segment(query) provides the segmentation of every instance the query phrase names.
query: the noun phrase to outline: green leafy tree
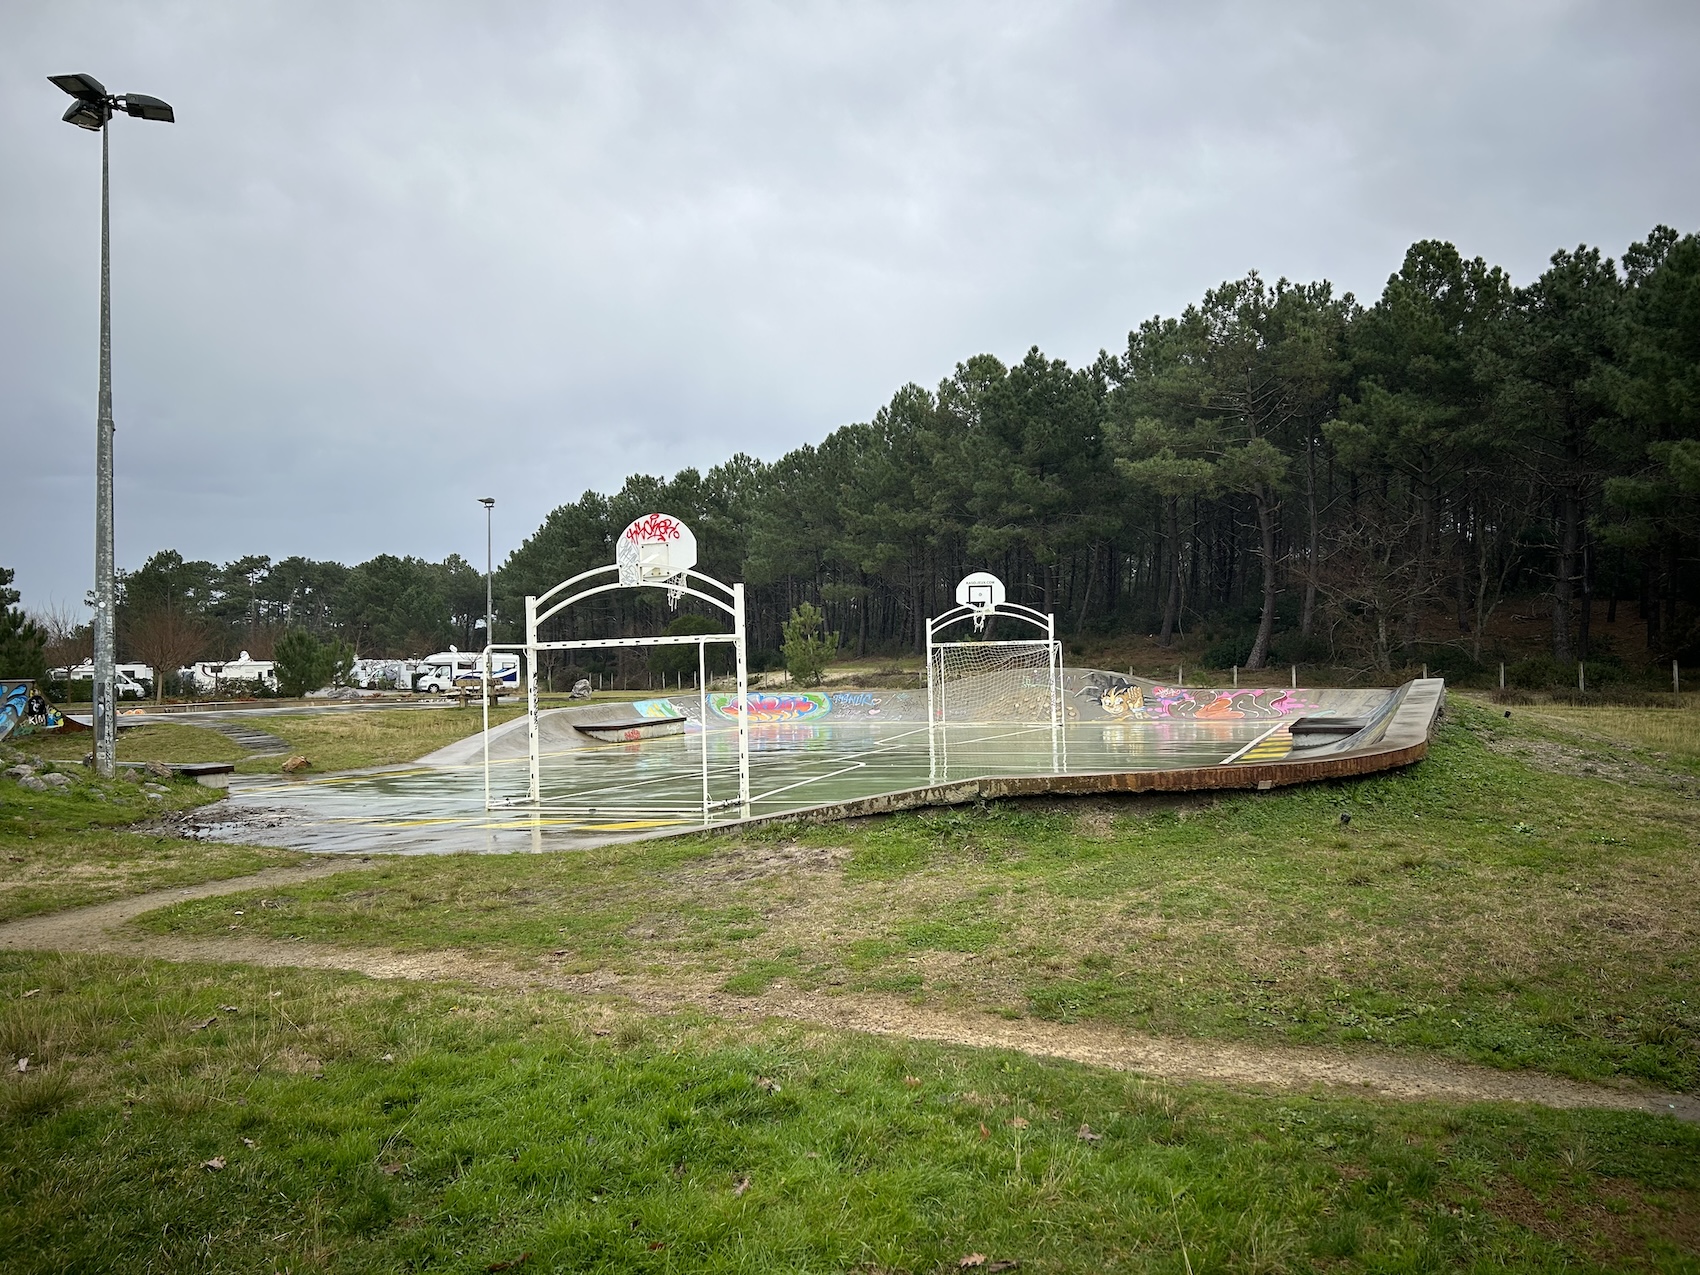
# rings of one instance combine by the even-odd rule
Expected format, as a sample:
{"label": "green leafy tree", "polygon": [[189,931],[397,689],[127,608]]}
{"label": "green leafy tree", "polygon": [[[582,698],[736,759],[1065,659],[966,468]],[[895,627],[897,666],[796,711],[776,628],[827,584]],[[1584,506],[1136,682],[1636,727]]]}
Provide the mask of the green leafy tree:
{"label": "green leafy tree", "polygon": [[325,644],[304,629],[290,629],[277,640],[274,653],[274,668],[280,693],[289,697],[299,697],[330,684],[336,675],[338,660],[348,650],[340,643]]}
{"label": "green leafy tree", "polygon": [[10,587],[15,575],[13,569],[0,567],[0,677],[44,680],[46,673],[45,653],[46,635],[17,605],[21,599],[20,593]]}
{"label": "green leafy tree", "polygon": [[783,653],[788,673],[794,679],[812,685],[820,685],[829,657],[838,648],[839,634],[825,632],[823,614],[810,603],[804,602],[792,611],[783,628]]}
{"label": "green leafy tree", "polygon": [[[672,680],[683,674],[688,682],[699,670],[698,648],[695,643],[652,647],[648,667],[659,677]],[[667,626],[664,633],[669,636],[708,634],[726,632],[727,625],[705,615],[687,613],[676,616]],[[707,669],[711,676],[723,668],[728,647],[710,643],[706,652]]]}

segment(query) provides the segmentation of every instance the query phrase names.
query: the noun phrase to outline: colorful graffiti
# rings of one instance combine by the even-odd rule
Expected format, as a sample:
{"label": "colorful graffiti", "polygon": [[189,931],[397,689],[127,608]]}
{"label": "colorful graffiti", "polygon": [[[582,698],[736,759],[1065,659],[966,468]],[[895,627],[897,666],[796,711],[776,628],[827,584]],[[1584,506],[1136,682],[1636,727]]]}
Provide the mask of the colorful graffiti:
{"label": "colorful graffiti", "polygon": [[1076,694],[1096,704],[1104,714],[1114,719],[1155,718],[1214,720],[1250,720],[1280,718],[1315,706],[1284,687],[1235,690],[1196,690],[1158,686],[1142,687],[1122,678],[1102,676],[1096,677]]}
{"label": "colorful graffiti", "polygon": [[36,730],[48,730],[59,729],[65,725],[65,718],[35,689],[33,681],[0,681],[0,740],[16,735],[24,735]]}
{"label": "colorful graffiti", "polygon": [[[832,696],[823,692],[750,692],[748,699],[748,719],[756,724],[817,719],[832,712]],[[738,714],[736,693],[717,693],[710,696],[710,704],[714,712],[723,718],[736,720]]]}

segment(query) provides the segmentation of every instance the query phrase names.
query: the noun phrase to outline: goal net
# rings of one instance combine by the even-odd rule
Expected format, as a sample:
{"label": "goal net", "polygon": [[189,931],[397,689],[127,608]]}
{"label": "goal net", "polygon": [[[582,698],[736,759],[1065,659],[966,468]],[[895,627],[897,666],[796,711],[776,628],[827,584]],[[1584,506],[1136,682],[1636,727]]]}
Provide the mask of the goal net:
{"label": "goal net", "polygon": [[1045,640],[941,643],[933,646],[928,674],[931,707],[935,721],[965,723],[1013,723],[1057,725],[1061,707],[1060,654],[1056,642]]}

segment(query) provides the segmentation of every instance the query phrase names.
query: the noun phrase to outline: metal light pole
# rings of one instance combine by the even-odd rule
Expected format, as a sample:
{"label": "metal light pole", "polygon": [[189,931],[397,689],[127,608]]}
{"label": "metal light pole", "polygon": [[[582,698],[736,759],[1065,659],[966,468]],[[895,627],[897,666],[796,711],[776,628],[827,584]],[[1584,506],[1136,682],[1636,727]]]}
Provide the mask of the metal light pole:
{"label": "metal light pole", "polygon": [[110,361],[109,183],[107,125],[116,109],[138,118],[174,122],[173,108],[159,99],[140,94],[108,95],[100,82],[85,74],[51,76],[49,80],[75,99],[62,118],[68,123],[102,135],[101,249],[101,282],[97,442],[96,549],[93,679],[94,759],[97,772],[108,779],[114,774],[116,761],[114,529],[113,508],[113,433]]}
{"label": "metal light pole", "polygon": [[[486,575],[487,597],[486,624],[486,649],[494,642],[493,625],[493,592],[492,513],[495,500],[491,497],[483,497],[478,500],[485,507],[487,518],[487,566]],[[486,684],[490,683],[492,672],[492,659],[487,649],[485,662]]]}

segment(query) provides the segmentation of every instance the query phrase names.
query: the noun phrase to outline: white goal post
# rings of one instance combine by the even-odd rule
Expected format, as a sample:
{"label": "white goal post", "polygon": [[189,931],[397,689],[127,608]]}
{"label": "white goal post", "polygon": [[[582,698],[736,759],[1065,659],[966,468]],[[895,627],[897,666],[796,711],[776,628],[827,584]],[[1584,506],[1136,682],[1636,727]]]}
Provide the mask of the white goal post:
{"label": "white goal post", "polygon": [[[1061,729],[1063,713],[1061,654],[1053,616],[1006,600],[1004,584],[988,572],[975,572],[957,585],[958,606],[926,622],[926,644],[929,723],[1016,723]],[[971,620],[976,631],[983,631],[989,621],[998,617],[1019,621],[1044,635],[1021,639],[940,641],[940,633]]]}
{"label": "white goal post", "polygon": [[[616,541],[616,562],[571,576],[542,594],[525,598],[526,641],[522,644],[495,644],[485,651],[522,651],[526,657],[529,776],[527,806],[542,808],[539,714],[538,659],[539,652],[604,648],[697,645],[698,651],[703,814],[716,807],[738,805],[747,813],[750,797],[747,631],[743,583],[727,584],[695,570],[697,541],[683,521],[658,512],[633,521]],[[715,608],[731,619],[732,632],[703,634],[548,641],[539,639],[541,625],[573,604],[613,590],[647,586],[666,590],[670,605],[687,595]],[[726,643],[734,648],[737,701],[738,797],[734,800],[712,801],[709,790],[707,673],[706,646]],[[488,659],[485,663],[485,809],[516,804],[492,799],[490,788]]]}

